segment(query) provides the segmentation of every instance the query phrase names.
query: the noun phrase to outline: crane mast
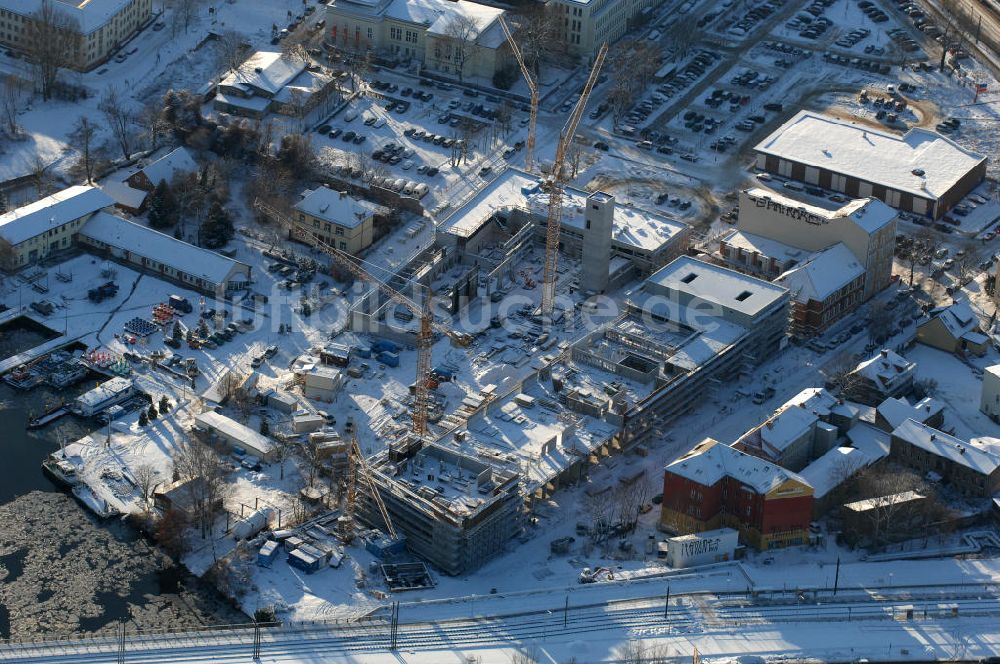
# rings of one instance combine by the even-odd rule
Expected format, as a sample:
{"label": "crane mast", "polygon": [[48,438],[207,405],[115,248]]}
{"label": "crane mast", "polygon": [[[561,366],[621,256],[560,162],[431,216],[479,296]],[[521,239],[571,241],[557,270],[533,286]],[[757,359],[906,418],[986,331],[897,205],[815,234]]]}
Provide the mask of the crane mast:
{"label": "crane mast", "polygon": [[420,320],[416,342],[417,361],[412,414],[413,433],[423,437],[428,431],[428,415],[430,406],[432,349],[435,331],[446,335],[462,348],[471,344],[472,337],[437,324],[434,320],[431,308],[431,295],[428,290],[420,304],[375,277],[361,266],[352,256],[320,240],[316,234],[301,228],[276,209],[256,199],[253,208],[288,227],[295,236],[312,244],[326,253],[358,279],[376,284],[384,290],[392,300],[408,308]]}
{"label": "crane mast", "polygon": [[533,164],[533,154],[535,142],[536,125],[539,99],[538,87],[525,62],[521,52],[514,39],[512,32],[502,16],[499,21],[513,54],[519,65],[520,69],[530,93],[529,122],[525,150],[525,171],[531,172]]}
{"label": "crane mast", "polygon": [[544,320],[551,320],[554,306],[561,223],[563,187],[568,179],[565,172],[565,163],[568,147],[573,140],[583,112],[595,85],[608,50],[607,44],[603,44],[596,56],[594,64],[580,97],[561,133],[551,171],[545,183],[549,196],[546,233],[545,256],[540,313]]}

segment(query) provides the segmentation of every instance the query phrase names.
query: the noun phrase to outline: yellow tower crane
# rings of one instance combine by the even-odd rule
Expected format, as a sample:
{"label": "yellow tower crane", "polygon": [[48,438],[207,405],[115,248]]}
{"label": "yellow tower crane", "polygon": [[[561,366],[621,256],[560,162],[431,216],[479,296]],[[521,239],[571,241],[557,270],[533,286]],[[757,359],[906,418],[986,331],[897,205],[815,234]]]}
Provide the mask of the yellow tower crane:
{"label": "yellow tower crane", "polygon": [[326,253],[337,263],[349,271],[357,278],[377,285],[394,301],[408,308],[419,321],[416,343],[417,360],[412,417],[413,433],[421,437],[429,431],[427,425],[432,381],[431,372],[432,349],[435,332],[447,335],[457,346],[466,347],[472,343],[472,336],[442,326],[434,320],[431,308],[431,292],[427,291],[419,304],[374,276],[362,266],[356,258],[322,241],[318,235],[297,225],[276,209],[256,199],[253,208],[288,228],[293,236],[312,245]]}
{"label": "yellow tower crane", "polygon": [[541,306],[540,310],[542,319],[552,321],[555,294],[562,208],[563,187],[569,179],[565,171],[565,162],[569,145],[574,139],[575,133],[590,95],[595,85],[608,50],[606,42],[601,47],[596,56],[594,64],[580,97],[561,132],[551,170],[544,184],[548,190],[549,196]]}
{"label": "yellow tower crane", "polygon": [[532,160],[535,141],[536,124],[539,99],[538,87],[525,62],[521,52],[514,39],[512,32],[502,16],[499,21],[514,56],[517,61],[530,93],[530,102],[528,131],[525,148],[525,170],[531,172],[533,164]]}

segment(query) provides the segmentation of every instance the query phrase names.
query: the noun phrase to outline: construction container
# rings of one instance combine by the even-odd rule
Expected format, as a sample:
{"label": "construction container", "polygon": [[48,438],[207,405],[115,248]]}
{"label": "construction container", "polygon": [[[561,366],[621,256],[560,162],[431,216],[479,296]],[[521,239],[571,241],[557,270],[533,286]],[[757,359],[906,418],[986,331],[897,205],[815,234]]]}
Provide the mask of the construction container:
{"label": "construction container", "polygon": [[262,545],[258,553],[257,564],[262,567],[270,567],[277,556],[279,551],[279,542],[269,540]]}
{"label": "construction container", "polygon": [[398,353],[400,349],[396,343],[386,339],[375,339],[371,345],[371,352],[374,354],[385,352]]}
{"label": "construction container", "polygon": [[320,569],[322,565],[320,558],[309,554],[298,549],[289,552],[287,560],[288,564],[308,574],[314,573]]}
{"label": "construction container", "polygon": [[399,357],[398,353],[387,351],[381,351],[376,357],[378,361],[390,367],[399,367]]}
{"label": "construction container", "polygon": [[359,357],[369,359],[372,357],[372,347],[365,345],[361,345],[356,347],[356,351]]}
{"label": "construction container", "polygon": [[404,552],[405,550],[405,537],[401,536],[394,539],[387,536],[380,536],[368,539],[365,544],[366,550],[376,557],[381,558]]}
{"label": "construction container", "polygon": [[675,537],[668,540],[668,563],[670,567],[681,568],[709,564],[733,559],[738,545],[738,531],[731,528],[724,528],[715,530]]}
{"label": "construction container", "polygon": [[264,508],[250,514],[236,523],[232,528],[232,532],[235,539],[246,539],[252,537],[263,530],[268,527],[268,524],[273,511],[271,508]]}

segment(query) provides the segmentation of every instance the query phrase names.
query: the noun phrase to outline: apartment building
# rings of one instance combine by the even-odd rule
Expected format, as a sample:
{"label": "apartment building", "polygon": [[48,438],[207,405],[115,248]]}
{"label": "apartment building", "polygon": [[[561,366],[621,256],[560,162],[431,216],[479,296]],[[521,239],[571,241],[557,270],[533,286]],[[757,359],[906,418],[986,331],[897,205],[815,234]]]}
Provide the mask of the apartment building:
{"label": "apartment building", "polygon": [[[114,52],[152,18],[152,0],[51,0],[51,5],[60,15],[54,23],[65,26],[76,39],[67,66],[78,71],[88,71],[107,60]],[[40,25],[37,17],[44,0],[0,0],[0,42],[4,47],[23,52],[28,51],[31,40],[45,33],[46,28]]]}
{"label": "apartment building", "polygon": [[930,318],[919,325],[917,329],[917,341],[946,352],[960,354],[985,355],[989,347],[989,339],[983,332],[979,317],[966,302],[956,302],[949,306],[930,311]]}
{"label": "apartment building", "polygon": [[663,0],[549,0],[548,5],[562,21],[559,26],[561,40],[570,54],[586,59],[592,57],[604,42],[610,44],[622,38],[644,14],[648,14]]}
{"label": "apartment building", "polygon": [[912,391],[918,365],[889,349],[881,349],[878,354],[859,363],[849,374],[846,391],[852,400],[871,406],[876,406],[891,397],[900,397]]}
{"label": "apartment building", "polygon": [[114,200],[100,189],[92,186],[79,185],[64,190],[4,214],[0,216],[0,270],[13,271],[42,259],[53,253],[70,248],[74,236],[95,213],[114,204]]}
{"label": "apartment building", "polygon": [[863,302],[866,273],[844,243],[837,243],[810,256],[807,260],[785,272],[775,279],[774,283],[782,285],[789,289],[793,300],[791,330],[792,335],[799,338],[806,338],[821,334],[834,323],[855,310]]}
{"label": "apartment building", "polygon": [[924,474],[932,473],[946,482],[954,489],[968,496],[983,498],[989,498],[1000,489],[1000,456],[914,420],[909,419],[891,432],[891,458]]}
{"label": "apartment building", "polygon": [[706,438],[683,456],[665,467],[660,527],[667,532],[683,535],[728,527],[737,529],[743,542],[759,550],[766,550],[808,543],[809,526],[813,513],[813,489],[802,477],[777,465]]}
{"label": "apartment building", "polygon": [[345,192],[332,190],[324,185],[312,190],[303,191],[300,201],[294,205],[294,219],[301,229],[328,245],[351,254],[357,254],[370,246],[373,240],[374,218],[382,209],[376,204],[351,196]]}

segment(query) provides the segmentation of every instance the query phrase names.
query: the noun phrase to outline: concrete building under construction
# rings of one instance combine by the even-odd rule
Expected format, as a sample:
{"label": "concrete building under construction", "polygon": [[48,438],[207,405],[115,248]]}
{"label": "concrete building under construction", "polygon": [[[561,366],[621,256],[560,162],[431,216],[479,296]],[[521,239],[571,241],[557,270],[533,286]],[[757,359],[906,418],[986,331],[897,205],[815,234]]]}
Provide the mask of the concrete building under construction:
{"label": "concrete building under construction", "polygon": [[[471,572],[502,551],[507,541],[521,532],[524,504],[520,473],[498,459],[456,451],[438,444],[426,444],[411,436],[368,460],[373,485],[380,495],[397,534],[405,536],[407,549],[435,565],[446,574],[457,575]],[[383,530],[386,526],[371,493],[373,487],[362,481],[359,485],[358,518],[373,527]]]}

